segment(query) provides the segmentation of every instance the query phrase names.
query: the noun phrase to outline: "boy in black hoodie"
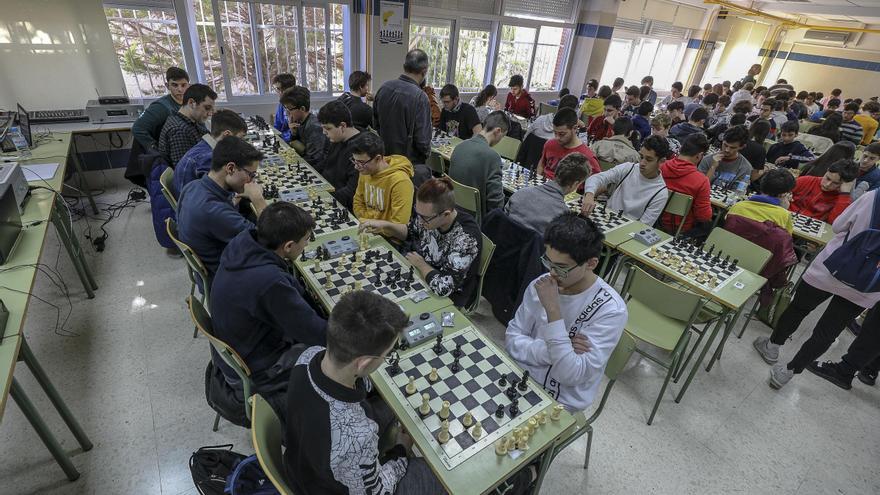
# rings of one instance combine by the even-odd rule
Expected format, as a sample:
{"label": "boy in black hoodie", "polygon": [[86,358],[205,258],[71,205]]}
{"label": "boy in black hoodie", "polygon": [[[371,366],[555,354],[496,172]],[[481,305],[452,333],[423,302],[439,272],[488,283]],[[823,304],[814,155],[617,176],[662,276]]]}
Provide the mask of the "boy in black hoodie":
{"label": "boy in black hoodie", "polygon": [[353,118],[348,106],[339,100],[326,103],[319,111],[318,120],[329,143],[325,158],[315,169],[336,189],[332,194],[340,204],[350,210],[352,209],[354,195],[357,189],[359,174],[352,162],[352,148],[354,143],[361,138],[360,132],[352,123]]}
{"label": "boy in black hoodie", "polygon": [[[291,203],[276,202],[265,209],[259,219],[256,230],[244,230],[228,244],[222,255],[219,268],[214,278],[209,302],[215,336],[223,341],[238,353],[250,369],[255,391],[261,393],[280,415],[286,411],[286,388],[294,359],[291,349],[294,344],[322,345],[326,343],[326,320],[319,316],[304,298],[304,289],[290,271],[288,262],[297,258],[308,243],[315,223],[308,213]],[[214,362],[224,373],[228,384],[236,388],[241,388],[236,374],[218,357]]]}

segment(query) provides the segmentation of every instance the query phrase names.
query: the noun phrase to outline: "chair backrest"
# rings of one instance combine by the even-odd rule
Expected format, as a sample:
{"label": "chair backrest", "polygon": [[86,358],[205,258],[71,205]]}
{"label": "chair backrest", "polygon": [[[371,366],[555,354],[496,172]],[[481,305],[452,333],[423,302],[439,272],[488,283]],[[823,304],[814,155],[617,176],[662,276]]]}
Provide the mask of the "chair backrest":
{"label": "chair backrest", "polygon": [[637,266],[633,266],[627,280],[624,292],[630,297],[637,300],[658,313],[673,319],[691,323],[706,301],[699,295],[684,289],[673,286],[657,279]]}
{"label": "chair backrest", "polygon": [[203,304],[196,298],[192,296],[188,296],[186,300],[190,313],[191,319],[201,333],[206,336],[217,351],[228,365],[233,368],[243,381],[247,381],[251,374],[249,367],[238,353],[222,340],[218,338],[214,335],[212,320]]}
{"label": "chair backrest", "polygon": [[801,120],[799,124],[799,133],[805,133],[807,132],[814,127],[815,127],[820,124],[807,120]]}
{"label": "chair backrest", "polygon": [[770,150],[768,149],[774,144],[776,144],[776,142],[768,139],[763,142],[763,146],[765,150],[765,152]]}
{"label": "chair backrest", "polygon": [[679,234],[684,223],[687,217],[690,213],[693,200],[691,196],[670,190],[671,193],[664,209],[664,212],[682,217],[674,235]]}
{"label": "chair backrest", "polygon": [[822,154],[834,144],[832,140],[826,137],[808,134],[799,134],[796,139],[804,144],[804,146],[818,156]]}
{"label": "chair backrest", "polygon": [[174,174],[174,169],[167,167],[160,176],[160,182],[163,194],[175,212],[177,211],[178,207],[177,199],[172,190],[172,186]]}
{"label": "chair backrest", "polygon": [[444,165],[444,161],[441,156],[437,153],[431,152],[427,158],[426,165],[431,169],[434,174],[441,176],[446,173]]}
{"label": "chair backrest", "polygon": [[556,111],[558,107],[556,106],[551,105],[547,103],[541,102],[539,106],[539,115],[551,114],[555,112]]}
{"label": "chair backrest", "polygon": [[772,258],[772,253],[768,250],[754,243],[720,227],[715,227],[708,237],[705,244],[708,248],[714,244],[714,252],[721,250],[724,255],[730,255],[731,259],[738,259],[738,265],[744,269],[757,274],[761,272],[766,264]]}
{"label": "chair backrest", "polygon": [[518,140],[505,135],[493,148],[503,157],[509,159],[507,160],[515,161],[520,147],[522,143]]}
{"label": "chair backrest", "polygon": [[619,341],[606,364],[605,373],[606,377],[610,380],[615,380],[625,367],[636,347],[635,339],[630,334],[623,332]]}
{"label": "chair backrest", "polygon": [[191,272],[200,279],[201,283],[202,292],[205,296],[205,301],[209,301],[210,284],[207,269],[198,256],[188,245],[179,239],[177,225],[175,220],[171,218],[166,218],[166,230],[169,236],[181,252]]}
{"label": "chair backrest", "polygon": [[598,160],[600,167],[603,172],[615,167],[618,164],[616,164],[612,162],[602,160]]}
{"label": "chair backrest", "polygon": [[476,296],[474,300],[466,309],[468,313],[475,311],[479,305],[485,275],[491,262],[496,246],[485,234],[481,234],[482,242],[481,252],[478,273],[478,283]]}
{"label": "chair backrest", "polygon": [[281,423],[275,412],[266,400],[261,397],[258,393],[251,397],[252,408],[251,412],[252,440],[255,453],[261,467],[275,488],[283,495],[295,495],[286,478],[283,461],[282,446],[283,431]]}
{"label": "chair backrest", "polygon": [[481,225],[483,206],[481,202],[480,191],[477,189],[460,183],[449,177],[453,184],[456,205],[465,210],[473,213],[477,224]]}

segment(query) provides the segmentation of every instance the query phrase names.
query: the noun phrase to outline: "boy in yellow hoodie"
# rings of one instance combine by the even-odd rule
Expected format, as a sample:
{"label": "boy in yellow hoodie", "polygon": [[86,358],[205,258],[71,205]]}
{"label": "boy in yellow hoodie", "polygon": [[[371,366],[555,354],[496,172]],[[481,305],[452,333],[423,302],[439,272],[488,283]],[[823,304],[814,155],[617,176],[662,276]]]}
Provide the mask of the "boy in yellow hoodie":
{"label": "boy in yellow hoodie", "polygon": [[381,138],[374,133],[368,132],[352,146],[352,164],[360,174],[353,202],[353,212],[359,220],[379,219],[399,224],[409,224],[413,206],[414,186],[412,180],[414,173],[413,165],[406,157],[398,155],[384,156],[384,144]]}

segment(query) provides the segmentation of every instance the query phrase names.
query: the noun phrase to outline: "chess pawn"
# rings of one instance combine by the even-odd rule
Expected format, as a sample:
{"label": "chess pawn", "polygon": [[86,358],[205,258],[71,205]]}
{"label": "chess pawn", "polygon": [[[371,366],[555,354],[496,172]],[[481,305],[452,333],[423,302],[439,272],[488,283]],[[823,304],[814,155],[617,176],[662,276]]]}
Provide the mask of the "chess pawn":
{"label": "chess pawn", "polygon": [[480,422],[476,422],[473,427],[471,431],[471,434],[474,439],[477,440],[482,436],[482,427]]}
{"label": "chess pawn", "polygon": [[432,369],[428,377],[429,381],[432,382],[436,382],[439,378],[438,373],[436,368],[432,368]]}
{"label": "chess pawn", "polygon": [[412,395],[416,393],[416,387],[414,381],[414,377],[410,375],[409,380],[405,390],[408,395]]}
{"label": "chess pawn", "polygon": [[560,419],[560,415],[564,408],[561,404],[556,404],[553,408],[552,412],[551,413],[551,420],[553,421],[557,421]]}
{"label": "chess pawn", "polygon": [[528,422],[529,436],[533,436],[537,430],[537,419],[533,417],[528,420]]}
{"label": "chess pawn", "polygon": [[529,449],[528,440],[528,435],[522,435],[517,439],[516,444],[516,449],[521,451],[525,451]]}
{"label": "chess pawn", "polygon": [[450,402],[448,401],[444,401],[443,400],[441,409],[438,413],[438,417],[444,420],[447,420],[450,414]]}
{"label": "chess pawn", "polygon": [[507,443],[508,443],[506,438],[501,438],[495,445],[495,449],[496,455],[501,456],[505,456],[508,452],[507,447]]}
{"label": "chess pawn", "polygon": [[329,276],[327,276],[326,280],[323,286],[325,289],[329,289],[333,288],[333,284]]}
{"label": "chess pawn", "polygon": [[438,436],[438,440],[440,444],[444,444],[448,442],[450,438],[449,429],[449,425],[448,421],[444,420],[441,424],[441,428],[440,432]]}
{"label": "chess pawn", "polygon": [[514,441],[521,435],[522,431],[522,429],[520,428],[515,428],[512,433],[513,438],[511,439]]}
{"label": "chess pawn", "polygon": [[543,411],[538,414],[538,424],[543,425],[547,423],[547,416],[546,411]]}
{"label": "chess pawn", "polygon": [[422,403],[419,408],[419,412],[421,416],[426,416],[430,414],[431,408],[429,403],[430,397],[427,393],[422,393]]}
{"label": "chess pawn", "polygon": [[474,423],[472,414],[470,412],[466,412],[462,420],[462,424],[467,428],[471,426]]}

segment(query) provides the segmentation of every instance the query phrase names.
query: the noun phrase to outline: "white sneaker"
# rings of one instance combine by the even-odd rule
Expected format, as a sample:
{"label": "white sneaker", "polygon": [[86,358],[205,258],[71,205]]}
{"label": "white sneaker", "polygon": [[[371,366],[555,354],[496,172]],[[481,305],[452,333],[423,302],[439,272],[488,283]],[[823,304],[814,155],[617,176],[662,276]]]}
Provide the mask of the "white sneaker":
{"label": "white sneaker", "polygon": [[763,336],[759,336],[753,341],[753,346],[767,364],[773,364],[777,363],[779,355],[779,350],[780,346],[771,342],[770,341],[769,337]]}
{"label": "white sneaker", "polygon": [[792,379],[794,372],[788,369],[786,364],[782,363],[777,363],[771,367],[769,385],[775,389],[780,389],[783,387]]}

